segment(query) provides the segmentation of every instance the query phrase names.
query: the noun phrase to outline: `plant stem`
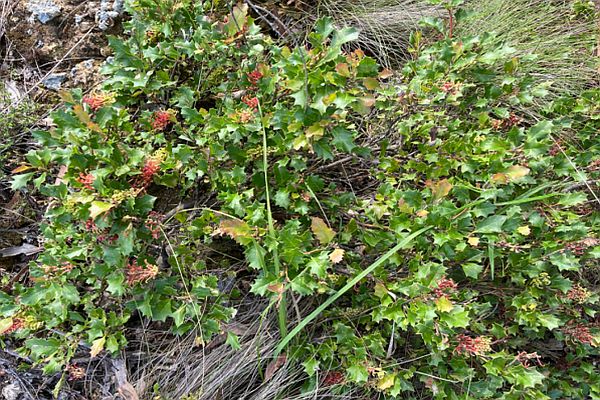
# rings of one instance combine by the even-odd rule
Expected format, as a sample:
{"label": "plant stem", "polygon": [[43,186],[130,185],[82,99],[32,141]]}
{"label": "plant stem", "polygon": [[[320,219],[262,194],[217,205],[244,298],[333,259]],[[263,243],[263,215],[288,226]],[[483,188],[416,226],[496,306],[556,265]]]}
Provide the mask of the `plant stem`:
{"label": "plant stem", "polygon": [[[265,192],[267,211],[267,215],[269,235],[273,241],[275,239],[275,231],[271,208],[269,184],[268,181],[268,154],[267,137],[263,122],[263,115],[261,106],[259,100],[258,105],[258,109],[262,133],[263,145],[263,168],[265,184]],[[278,323],[281,337],[285,337],[287,334],[287,305],[285,290],[280,294],[280,298],[278,308]],[[279,278],[281,270],[280,261],[278,255],[278,251],[277,247],[274,247],[273,252],[274,272]]]}

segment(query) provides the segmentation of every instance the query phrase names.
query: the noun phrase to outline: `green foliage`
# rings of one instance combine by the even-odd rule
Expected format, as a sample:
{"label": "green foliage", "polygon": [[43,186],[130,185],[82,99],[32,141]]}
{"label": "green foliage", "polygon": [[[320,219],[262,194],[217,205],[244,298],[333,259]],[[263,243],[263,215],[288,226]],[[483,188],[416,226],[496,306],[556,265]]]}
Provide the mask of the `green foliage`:
{"label": "green foliage", "polygon": [[[235,291],[225,290],[225,277],[199,258],[198,249],[226,244],[245,256],[252,294],[269,298],[280,311],[281,334],[286,334],[285,299],[311,296],[324,301],[280,343],[290,358],[302,363],[307,373],[306,390],[317,385],[353,384],[394,397],[538,399],[599,397],[600,387],[594,364],[600,339],[595,321],[599,299],[588,276],[600,253],[598,213],[583,181],[598,179],[598,89],[549,102],[534,124],[517,113],[546,94],[546,85],[521,72],[515,48],[501,44],[493,34],[447,38],[425,48],[419,31],[411,35],[411,59],[398,79],[389,79],[362,51],[345,52],[344,45],[358,36],[354,29],[335,29],[329,19],[318,20],[306,46],[281,47],[262,34],[241,5],[225,18],[209,13],[200,2],[140,1],[132,6],[127,40],[111,39],[116,56],[104,69],[108,77],[104,92],[82,98],[80,91],[64,96],[65,108],[55,114],[56,130],[35,133],[43,148],[27,155],[36,172],[14,177],[16,189],[32,181],[52,201],[44,227],[45,251],[30,267],[31,284],[18,284],[0,296],[0,330],[27,339],[22,350],[54,372],[67,362],[83,339],[94,357],[104,350],[114,354],[127,344],[122,328],[140,316],[166,324],[175,334],[196,330],[199,346],[209,342],[234,315]],[[189,198],[199,186],[210,196],[212,206],[175,211],[165,218],[156,213],[165,191]],[[344,168],[355,168],[370,183],[361,188],[333,173],[336,161],[352,159]],[[60,164],[68,168],[58,184],[51,176]],[[234,332],[226,332],[228,346],[241,346]]]}

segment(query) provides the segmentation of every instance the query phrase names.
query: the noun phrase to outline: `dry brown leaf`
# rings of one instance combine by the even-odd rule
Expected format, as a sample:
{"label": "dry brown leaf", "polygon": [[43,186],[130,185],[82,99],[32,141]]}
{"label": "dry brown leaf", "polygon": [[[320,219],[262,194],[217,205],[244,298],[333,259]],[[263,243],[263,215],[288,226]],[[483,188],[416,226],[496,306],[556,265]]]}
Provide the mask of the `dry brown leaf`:
{"label": "dry brown leaf", "polygon": [[329,258],[332,263],[333,264],[337,264],[342,261],[344,256],[345,252],[343,249],[337,248],[330,253]]}
{"label": "dry brown leaf", "polygon": [[286,363],[287,357],[285,353],[282,353],[275,359],[270,362],[267,367],[265,373],[265,382],[267,382],[272,379],[273,375]]}

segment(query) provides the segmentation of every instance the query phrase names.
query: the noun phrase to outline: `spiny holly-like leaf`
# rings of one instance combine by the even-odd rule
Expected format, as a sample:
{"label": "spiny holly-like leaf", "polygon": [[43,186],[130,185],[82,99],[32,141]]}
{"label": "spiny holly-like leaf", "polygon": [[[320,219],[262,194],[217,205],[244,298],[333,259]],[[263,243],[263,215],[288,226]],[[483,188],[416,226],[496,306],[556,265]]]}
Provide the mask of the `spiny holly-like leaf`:
{"label": "spiny holly-like leaf", "polygon": [[379,380],[377,384],[377,389],[381,391],[384,391],[394,386],[396,377],[396,374],[386,374],[385,376],[380,379]]}
{"label": "spiny holly-like leaf", "polygon": [[247,244],[253,239],[251,227],[246,222],[236,219],[227,219],[220,222],[219,228],[217,232],[221,234],[226,234],[237,242],[241,244]]}
{"label": "spiny holly-like leaf", "polygon": [[90,219],[94,219],[100,215],[108,211],[114,207],[114,204],[105,202],[98,201],[94,201],[91,203],[90,210]]}
{"label": "spiny holly-like leaf", "polygon": [[498,233],[502,232],[502,226],[506,221],[508,217],[500,215],[496,215],[488,218],[482,221],[477,227],[477,232],[482,233]]}
{"label": "spiny holly-like leaf", "polygon": [[317,217],[312,217],[311,229],[318,240],[322,244],[327,244],[331,242],[335,236],[336,233],[330,228],[327,225],[321,218]]}

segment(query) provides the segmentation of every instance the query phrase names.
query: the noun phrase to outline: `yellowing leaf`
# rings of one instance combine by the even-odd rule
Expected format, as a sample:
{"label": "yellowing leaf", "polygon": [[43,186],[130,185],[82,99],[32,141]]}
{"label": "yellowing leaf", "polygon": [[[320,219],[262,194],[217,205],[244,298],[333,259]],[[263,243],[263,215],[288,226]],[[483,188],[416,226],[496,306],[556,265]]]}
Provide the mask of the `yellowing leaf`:
{"label": "yellowing leaf", "polygon": [[513,181],[524,177],[529,174],[530,170],[529,168],[522,166],[521,166],[515,165],[517,166],[513,166],[509,167],[506,173],[510,181]]}
{"label": "yellowing leaf", "polygon": [[316,123],[307,128],[305,132],[308,139],[315,138],[315,139],[319,139],[323,136],[324,132],[324,128],[318,123]]}
{"label": "yellowing leaf", "polygon": [[396,376],[395,374],[387,374],[380,379],[379,380],[377,384],[377,389],[381,391],[384,391],[394,386],[395,382]]}
{"label": "yellowing leaf", "polygon": [[106,341],[106,337],[102,337],[93,341],[90,352],[90,357],[95,357],[104,349],[104,345]]}
{"label": "yellowing leaf", "polygon": [[527,226],[521,226],[517,228],[517,232],[522,235],[524,236],[528,236],[531,232],[530,228]]}
{"label": "yellowing leaf", "polygon": [[340,63],[336,65],[336,70],[338,74],[345,77],[349,77],[350,75],[350,71],[347,63]]}
{"label": "yellowing leaf", "polygon": [[370,90],[374,90],[378,88],[379,87],[379,83],[377,79],[370,77],[366,78],[364,78],[363,83],[366,89]]}
{"label": "yellowing leaf", "polygon": [[468,237],[467,240],[468,244],[474,247],[478,246],[478,245],[480,241],[479,237],[473,236],[472,237]]}
{"label": "yellowing leaf", "polygon": [[33,168],[32,166],[26,165],[22,165],[12,170],[12,171],[10,172],[14,174],[23,172]]}
{"label": "yellowing leaf", "polygon": [[331,253],[330,252],[329,258],[332,263],[332,264],[336,264],[342,261],[344,256],[345,252],[343,249],[337,248]]}
{"label": "yellowing leaf", "polygon": [[444,312],[449,312],[454,308],[453,304],[446,296],[442,296],[435,301],[436,307],[439,311]]}
{"label": "yellowing leaf", "polygon": [[271,284],[267,286],[267,289],[271,292],[279,294],[283,293],[285,288],[284,287],[283,283],[279,282],[277,283]]}
{"label": "yellowing leaf", "polygon": [[386,79],[392,76],[393,76],[394,72],[389,69],[385,68],[387,69],[382,70],[379,74],[379,78],[384,79]]}
{"label": "yellowing leaf", "polygon": [[448,195],[451,190],[453,186],[446,178],[437,182],[432,182],[428,184],[432,192],[433,200],[435,202],[439,201],[444,197]]}
{"label": "yellowing leaf", "polygon": [[11,328],[13,324],[13,319],[9,317],[10,318],[1,319],[0,322],[0,335],[3,334]]}
{"label": "yellowing leaf", "polygon": [[100,133],[102,132],[99,126],[91,120],[91,118],[88,113],[84,110],[83,106],[79,104],[73,106],[73,113],[77,116],[79,120],[83,123],[91,130]]}
{"label": "yellowing leaf", "polygon": [[491,181],[494,183],[504,184],[508,183],[508,177],[506,174],[502,173],[497,173],[493,175],[492,174]]}
{"label": "yellowing leaf", "polygon": [[311,229],[313,233],[321,244],[327,244],[331,242],[335,236],[335,231],[328,227],[322,219],[318,217],[312,217]]}
{"label": "yellowing leaf", "polygon": [[239,243],[242,244],[248,243],[248,240],[253,238],[252,233],[250,226],[245,222],[240,220],[234,219],[227,219],[222,221],[221,222],[219,228],[216,233],[221,234],[225,234],[227,235]]}
{"label": "yellowing leaf", "polygon": [[114,204],[98,201],[94,201],[91,203],[90,210],[90,219],[94,219],[100,215],[108,211],[114,207]]}
{"label": "yellowing leaf", "polygon": [[529,168],[522,166],[515,165],[510,167],[503,173],[497,173],[491,176],[491,180],[493,183],[506,184],[524,177],[529,174],[530,170]]}
{"label": "yellowing leaf", "polygon": [[416,214],[417,216],[422,218],[427,217],[427,215],[430,213],[426,210],[420,210],[416,212]]}

